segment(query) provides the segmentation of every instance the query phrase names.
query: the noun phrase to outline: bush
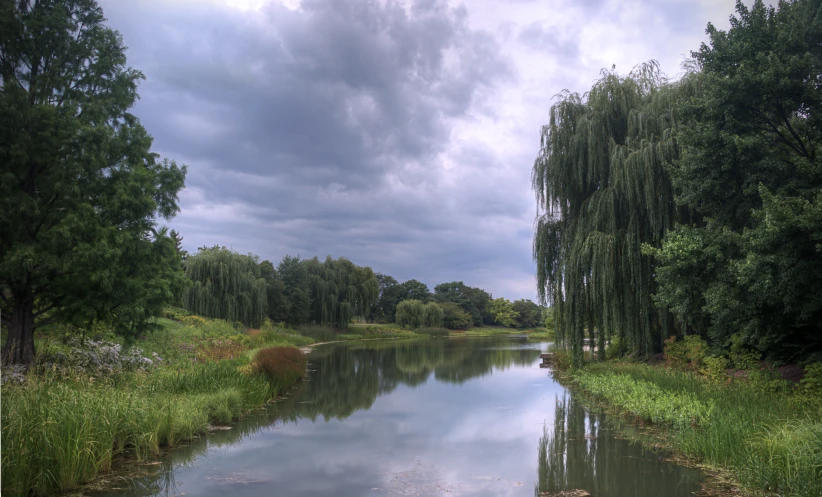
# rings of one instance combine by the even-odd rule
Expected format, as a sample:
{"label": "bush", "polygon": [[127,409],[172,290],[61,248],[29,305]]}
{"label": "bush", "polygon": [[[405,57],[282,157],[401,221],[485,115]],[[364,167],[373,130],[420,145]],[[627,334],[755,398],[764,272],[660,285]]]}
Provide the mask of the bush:
{"label": "bush", "polygon": [[800,381],[801,388],[803,392],[811,396],[818,397],[822,397],[822,362],[816,362],[809,365],[804,368],[805,374],[804,378]]}
{"label": "bush", "polygon": [[468,329],[473,323],[472,317],[460,307],[456,304],[449,302],[439,304],[443,312],[443,326],[449,329]]}
{"label": "bush", "polygon": [[673,366],[684,367],[689,365],[693,368],[697,370],[701,368],[706,355],[707,344],[702,338],[697,335],[687,335],[683,340],[678,342],[675,336],[671,336],[669,339],[665,340],[664,353],[667,362]]}
{"label": "bush", "polygon": [[271,347],[260,350],[256,355],[253,363],[256,371],[266,376],[281,389],[288,388],[294,384],[304,376],[307,364],[307,360],[304,354],[298,349],[291,347]]}
{"label": "bush", "polygon": [[728,361],[725,357],[711,356],[704,358],[703,365],[700,371],[710,383],[717,384],[727,382],[731,379],[727,376]]}
{"label": "bush", "polygon": [[60,376],[67,376],[77,374],[83,375],[98,376],[127,372],[145,371],[151,369],[163,360],[158,354],[153,353],[151,358],[144,357],[141,349],[134,347],[125,349],[119,344],[101,340],[87,340],[83,341],[78,337],[69,337],[65,348],[48,349],[42,353],[38,359],[37,369],[39,373],[51,373]]}

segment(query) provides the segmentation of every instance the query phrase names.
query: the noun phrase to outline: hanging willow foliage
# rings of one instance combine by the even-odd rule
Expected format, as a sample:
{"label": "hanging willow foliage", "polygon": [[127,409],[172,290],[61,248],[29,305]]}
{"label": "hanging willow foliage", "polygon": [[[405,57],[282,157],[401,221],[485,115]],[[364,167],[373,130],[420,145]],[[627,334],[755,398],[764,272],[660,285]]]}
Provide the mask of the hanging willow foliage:
{"label": "hanging willow foliage", "polygon": [[333,259],[329,257],[322,263],[315,257],[303,262],[306,266],[309,277],[309,286],[311,293],[311,319],[314,323],[331,326],[342,329],[347,328],[354,316],[366,316],[379,299],[379,282],[370,267],[360,267],[345,258]]}
{"label": "hanging willow foliage", "polygon": [[266,281],[261,276],[259,262],[256,256],[239,254],[223,247],[200,248],[198,253],[187,258],[185,272],[193,284],[188,287],[183,297],[183,306],[193,313],[208,317],[222,319],[232,322],[240,322],[249,327],[256,328],[260,327],[265,319],[267,302]]}
{"label": "hanging willow foliage", "polygon": [[651,297],[654,291],[652,258],[642,254],[642,244],[658,246],[665,233],[681,215],[674,203],[674,194],[666,167],[680,155],[676,137],[676,99],[692,91],[694,77],[690,74],[677,83],[667,83],[656,62],[639,65],[625,78],[611,71],[603,71],[601,79],[583,96],[565,91],[551,108],[549,124],[542,128],[541,149],[533,167],[532,182],[541,215],[537,218],[533,249],[537,270],[538,289],[541,300],[554,306],[558,341],[572,350],[573,363],[582,363],[585,332],[603,359],[605,341],[617,336],[624,351],[646,356],[661,348],[661,341],[668,333],[671,320],[667,312],[656,310]]}

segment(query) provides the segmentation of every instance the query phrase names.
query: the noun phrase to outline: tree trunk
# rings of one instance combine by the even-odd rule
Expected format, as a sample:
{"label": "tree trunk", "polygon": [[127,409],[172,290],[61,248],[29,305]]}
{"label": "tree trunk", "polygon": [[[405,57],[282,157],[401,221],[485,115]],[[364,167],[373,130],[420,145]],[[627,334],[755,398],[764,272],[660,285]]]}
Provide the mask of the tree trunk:
{"label": "tree trunk", "polygon": [[2,351],[2,361],[4,365],[14,365],[21,364],[30,367],[34,364],[34,317],[33,298],[29,296],[21,297],[15,296],[6,343]]}

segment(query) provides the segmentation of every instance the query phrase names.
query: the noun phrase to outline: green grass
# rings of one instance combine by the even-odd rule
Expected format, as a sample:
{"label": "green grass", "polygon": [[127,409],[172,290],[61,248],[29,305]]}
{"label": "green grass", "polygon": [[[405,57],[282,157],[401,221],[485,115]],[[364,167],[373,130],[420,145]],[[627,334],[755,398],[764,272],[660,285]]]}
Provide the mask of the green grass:
{"label": "green grass", "polygon": [[819,418],[822,401],[817,395],[809,395],[800,389],[777,384],[772,381],[711,381],[693,372],[629,362],[606,362],[590,364],[571,373],[575,384],[621,410],[665,428],[668,445],[677,452],[716,467],[729,468],[743,485],[751,489],[787,496],[807,497],[822,495],[822,422]]}
{"label": "green grass", "polygon": [[[2,490],[9,495],[46,495],[68,490],[110,469],[112,458],[121,454],[142,458],[206,433],[210,424],[229,424],[251,408],[262,405],[283,389],[290,387],[297,378],[291,374],[290,383],[255,372],[248,351],[260,347],[305,345],[314,341],[294,332],[270,327],[259,330],[239,330],[225,322],[192,317],[182,322],[159,318],[160,329],[137,341],[145,356],[156,351],[164,360],[160,367],[149,372],[128,372],[93,378],[80,375],[59,378],[49,375],[30,376],[24,385],[2,385]],[[38,338],[38,350],[60,350],[60,337],[41,334]]]}

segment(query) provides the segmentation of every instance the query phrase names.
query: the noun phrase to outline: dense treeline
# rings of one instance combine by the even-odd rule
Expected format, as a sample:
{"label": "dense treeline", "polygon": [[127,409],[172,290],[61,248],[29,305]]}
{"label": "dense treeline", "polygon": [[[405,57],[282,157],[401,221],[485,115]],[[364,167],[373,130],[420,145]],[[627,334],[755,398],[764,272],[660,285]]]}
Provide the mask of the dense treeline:
{"label": "dense treeline", "polygon": [[543,127],[541,151],[533,168],[533,186],[544,214],[537,220],[534,247],[540,297],[554,304],[558,338],[572,349],[574,362],[581,362],[584,338],[591,338],[601,359],[606,340],[615,340],[622,352],[644,356],[661,351],[664,339],[672,335],[700,334],[718,351],[729,347],[732,334],[762,355],[777,360],[799,360],[822,350],[822,168],[819,160],[822,57],[822,2],[817,0],[786,1],[771,9],[758,0],[750,9],[739,3],[727,33],[708,25],[709,42],[693,53],[685,75],[677,81],[666,80],[655,63],[642,64],[625,77],[608,70],[586,95],[565,92],[551,110],[549,124]]}
{"label": "dense treeline", "polygon": [[239,322],[249,327],[258,328],[266,318],[293,326],[315,324],[345,330],[356,316],[373,322],[396,323],[405,328],[444,327],[451,329],[464,329],[485,324],[522,328],[542,327],[544,308],[528,300],[519,300],[513,303],[503,298],[493,299],[486,291],[455,282],[438,285],[432,294],[425,284],[413,279],[400,284],[393,277],[374,272],[368,267],[361,267],[344,258],[306,259],[286,255],[278,266],[253,254],[243,255],[222,247],[202,247],[191,256],[181,248],[181,236],[175,233],[172,238],[178,242],[177,252],[189,282],[178,295],[178,304],[192,312],[203,316]]}

